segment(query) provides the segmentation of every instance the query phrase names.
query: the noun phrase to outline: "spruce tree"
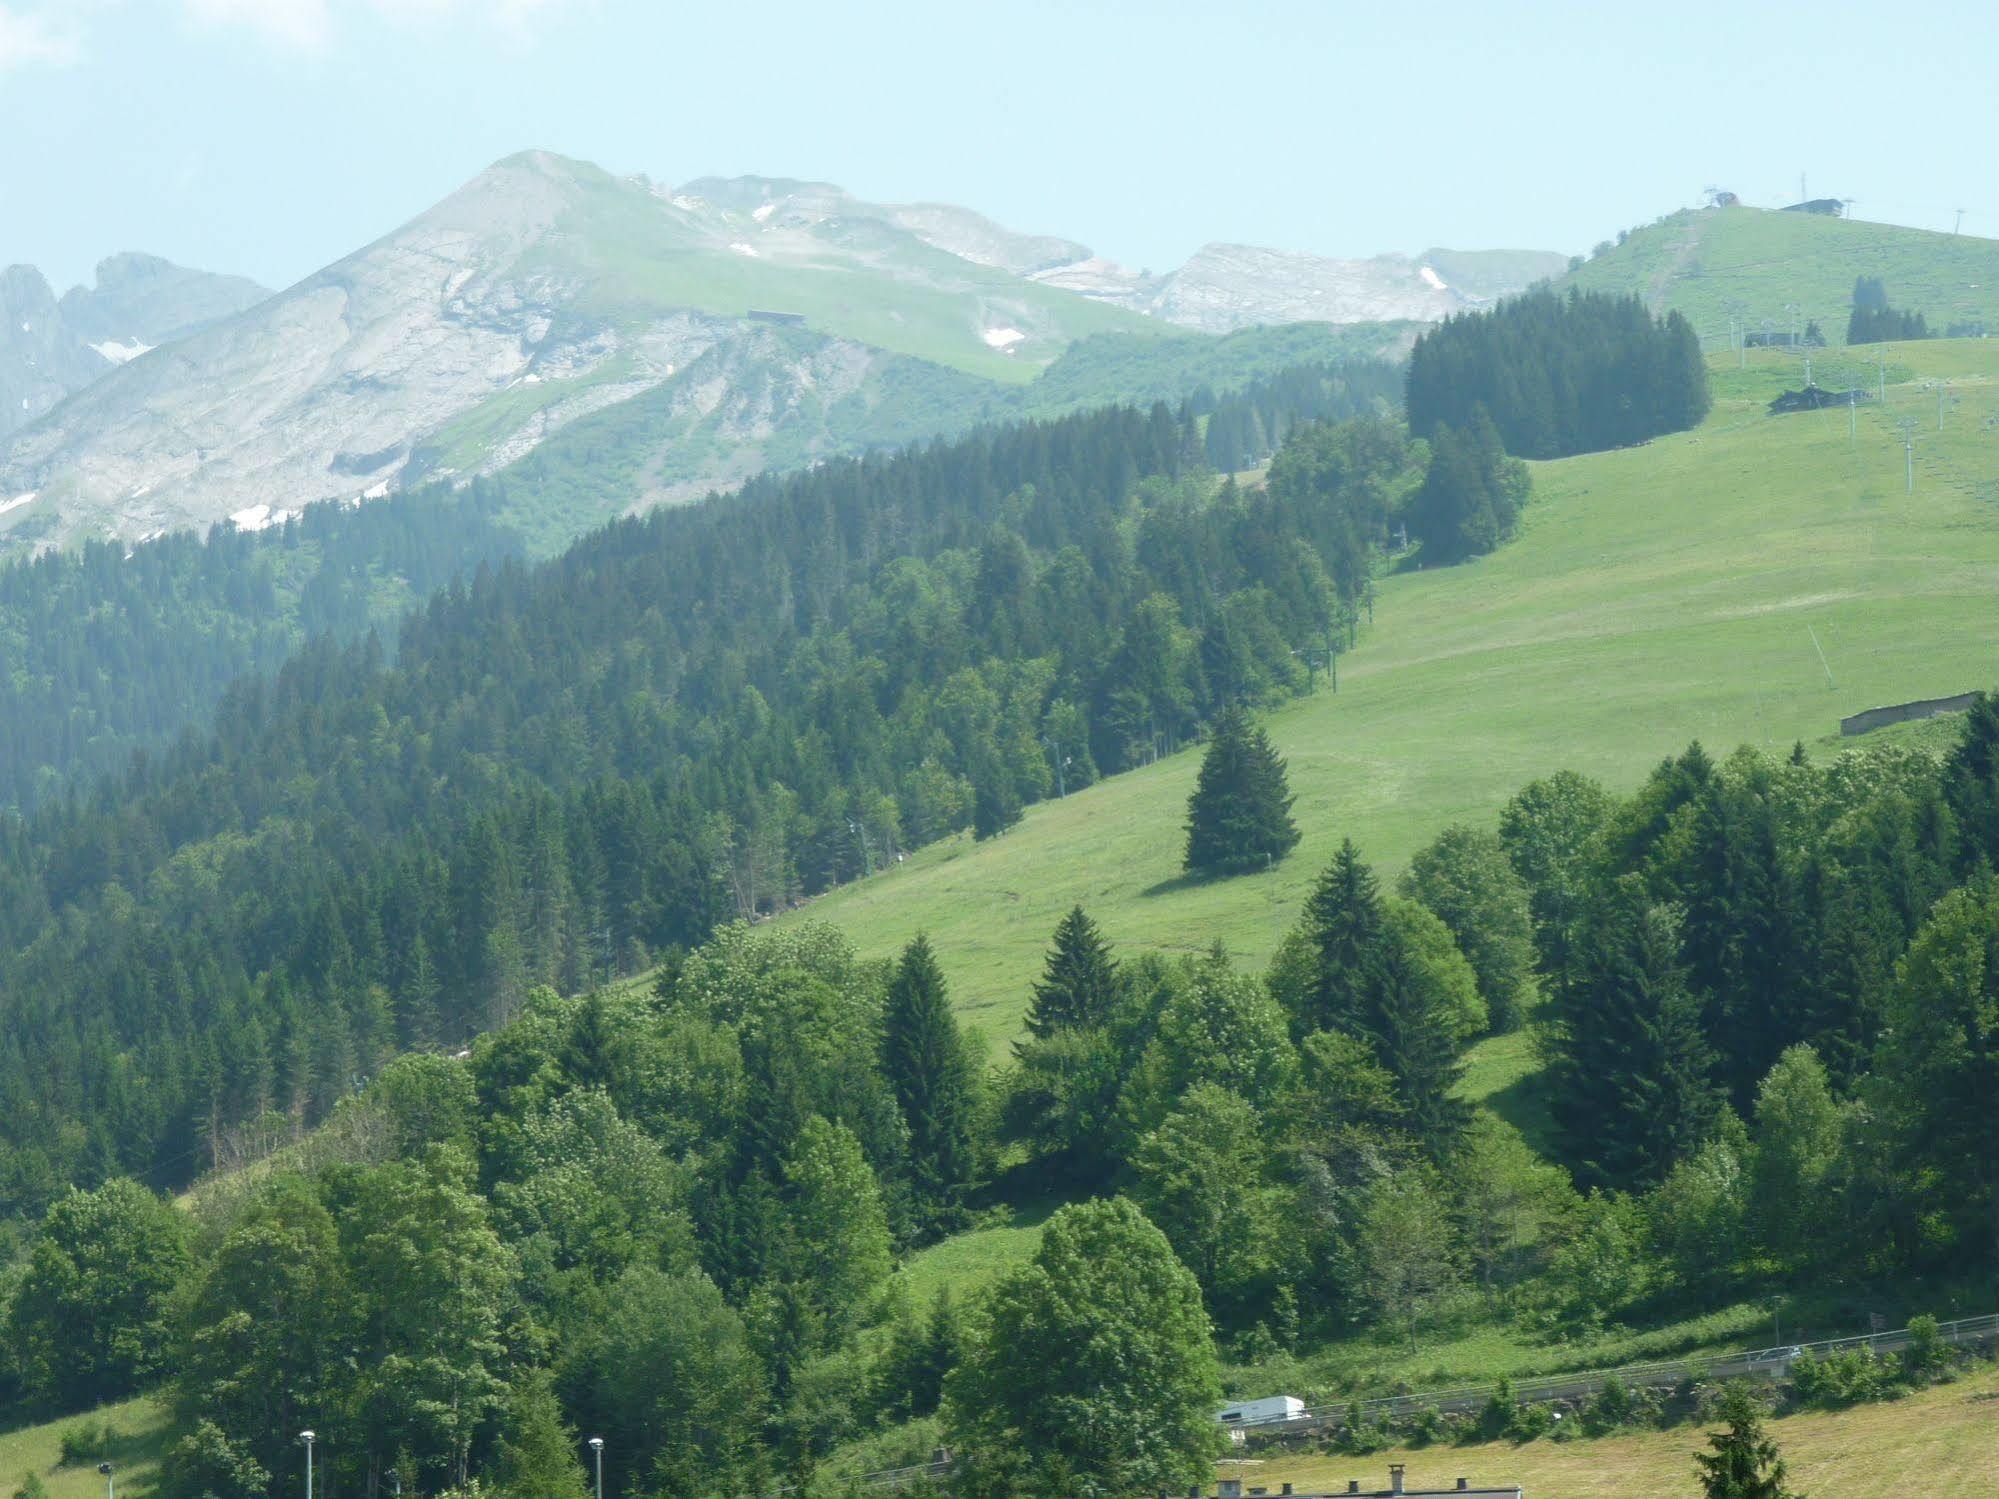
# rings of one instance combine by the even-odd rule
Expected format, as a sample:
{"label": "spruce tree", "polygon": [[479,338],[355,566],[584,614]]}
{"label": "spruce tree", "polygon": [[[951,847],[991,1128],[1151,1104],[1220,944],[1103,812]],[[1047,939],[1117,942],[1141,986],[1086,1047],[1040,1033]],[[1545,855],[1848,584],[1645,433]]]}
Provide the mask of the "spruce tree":
{"label": "spruce tree", "polygon": [[1385,918],[1378,884],[1351,839],[1346,839],[1306,902],[1302,925],[1314,959],[1315,974],[1308,1013],[1293,1017],[1300,1035],[1320,1029],[1357,1035],[1378,983],[1385,939]]}
{"label": "spruce tree", "polygon": [[1699,1003],[1685,979],[1676,920],[1670,910],[1652,903],[1636,877],[1625,877],[1603,895],[1587,921],[1573,970],[1556,997],[1552,1103],[1566,1153],[1584,1185],[1627,1189],[1654,1185],[1706,1135],[1718,1113],[1712,1057],[1700,1027]]}
{"label": "spruce tree", "polygon": [[1710,1453],[1695,1453],[1696,1470],[1706,1499],[1802,1499],[1786,1482],[1787,1470],[1776,1445],[1764,1431],[1762,1413],[1752,1392],[1739,1382],[1724,1388],[1719,1413],[1726,1429],[1709,1434]]}
{"label": "spruce tree", "polygon": [[1059,1031],[1098,1027],[1108,1022],[1118,994],[1118,969],[1098,928],[1079,905],[1072,908],[1056,928],[1041,980],[1034,985],[1026,1024],[1031,1036],[1045,1040]]}
{"label": "spruce tree", "polygon": [[1962,864],[1967,872],[1979,864],[1999,865],[1999,695],[1977,692],[1964,720],[1958,741],[1946,758],[1943,777],[1944,797],[1958,824]]}
{"label": "spruce tree", "polygon": [[946,1227],[958,1216],[964,1192],[974,1176],[974,1072],[949,1003],[944,978],[928,939],[920,933],[903,951],[887,991],[882,1049],[883,1068],[908,1130],[911,1178],[932,1227]]}
{"label": "spruce tree", "polygon": [[1188,809],[1185,869],[1196,874],[1231,875],[1266,869],[1289,853],[1300,837],[1289,811],[1292,805],[1284,764],[1261,727],[1252,725],[1238,709],[1228,708],[1219,713]]}

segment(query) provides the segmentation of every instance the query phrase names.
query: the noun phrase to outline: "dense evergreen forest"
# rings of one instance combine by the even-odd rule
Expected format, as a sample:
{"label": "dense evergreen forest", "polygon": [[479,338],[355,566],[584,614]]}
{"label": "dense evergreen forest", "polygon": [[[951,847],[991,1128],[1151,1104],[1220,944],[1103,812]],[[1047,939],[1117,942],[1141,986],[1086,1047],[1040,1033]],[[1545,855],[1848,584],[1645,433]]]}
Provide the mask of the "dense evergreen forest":
{"label": "dense evergreen forest", "polygon": [[1441,427],[1468,430],[1481,407],[1495,424],[1506,451],[1522,458],[1549,458],[1627,445],[1696,425],[1709,409],[1706,369],[1695,331],[1678,312],[1655,318],[1638,297],[1583,293],[1573,288],[1565,295],[1542,289],[1508,300],[1490,313],[1459,313],[1418,337],[1408,367],[1406,409],[1412,432],[1429,438]]}
{"label": "dense evergreen forest", "polygon": [[390,627],[402,614],[462,573],[521,554],[520,540],[492,519],[491,507],[432,490],[354,507],[333,503],[313,506],[281,524],[255,533],[219,525],[205,537],[181,532],[130,548],[104,541],[0,569],[0,807],[24,808],[126,766],[132,756],[205,719],[230,683],[243,676],[271,674],[312,635],[351,641],[374,627]]}
{"label": "dense evergreen forest", "polygon": [[[612,513],[629,504],[629,472],[646,461],[642,431],[566,433],[543,453],[459,491],[437,484],[356,507],[338,502],[314,505],[281,524],[254,533],[219,525],[204,538],[182,532],[126,548],[111,541],[0,568],[0,808],[24,809],[125,767],[136,751],[158,748],[186,728],[205,725],[226,688],[240,677],[271,674],[311,638],[352,642],[374,628],[393,638],[399,617],[457,578],[470,578],[480,566],[530,554],[551,535],[564,544],[574,535],[555,520],[578,509],[565,490],[586,483]],[[1218,472],[1250,467],[1267,459],[1295,423],[1390,411],[1398,397],[1399,373],[1388,364],[1307,362],[1268,367],[1279,355],[1307,354],[1325,341],[1266,329],[1251,338],[1180,341],[1144,360],[1121,338],[1086,339],[1015,399],[934,415],[940,429],[962,430],[977,411],[1030,404],[1070,409],[1097,390],[1158,389],[1200,427],[1205,458]]]}
{"label": "dense evergreen forest", "polygon": [[[97,789],[0,825],[1,1201],[32,1209],[73,1180],[128,1170],[159,1186],[250,1156],[320,1118],[396,1050],[459,1040],[513,1018],[536,984],[573,992],[703,938],[719,918],[757,916],[973,823],[979,804],[1023,804],[1172,750],[1222,703],[1264,701],[1302,685],[1297,649],[1339,650],[1401,497],[1423,478],[1423,449],[1378,417],[1295,429],[1261,489],[1216,488],[1203,463],[1206,421],[1188,408],[1100,412],[753,483],[739,495],[614,525],[546,565],[485,568],[406,620],[393,659],[372,634],[345,647],[322,637],[275,676],[232,688],[209,735],[192,735]],[[1321,372],[1244,397],[1263,433],[1284,429],[1289,398],[1313,412],[1373,409],[1381,376]]]}

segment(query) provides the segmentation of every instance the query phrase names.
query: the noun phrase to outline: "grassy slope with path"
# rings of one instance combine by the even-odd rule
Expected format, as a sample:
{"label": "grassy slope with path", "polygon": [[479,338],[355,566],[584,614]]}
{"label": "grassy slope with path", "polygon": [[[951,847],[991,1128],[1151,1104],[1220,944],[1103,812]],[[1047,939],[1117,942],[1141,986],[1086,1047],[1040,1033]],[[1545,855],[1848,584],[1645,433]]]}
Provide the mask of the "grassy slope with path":
{"label": "grassy slope with path", "polygon": [[105,1492],[105,1480],[97,1471],[97,1458],[72,1466],[59,1466],[62,1434],[73,1427],[110,1425],[115,1437],[108,1451],[116,1469],[116,1483],[121,1493],[140,1494],[150,1490],[168,1435],[167,1415],[158,1400],[144,1398],[0,1434],[0,1489],[12,1494],[31,1471],[40,1477],[50,1499],[96,1499]]}
{"label": "grassy slope with path", "polygon": [[1732,315],[1759,331],[1766,318],[1781,335],[1793,325],[1789,304],[1798,305],[1798,325],[1815,318],[1830,344],[1843,344],[1854,280],[1862,275],[1882,278],[1893,306],[1922,312],[1939,335],[1957,320],[1978,320],[1999,333],[1999,241],[1871,222],[1741,207],[1681,211],[1634,233],[1625,242],[1561,280],[1562,285],[1643,295],[1656,308],[1682,311],[1711,348],[1725,346]]}
{"label": "grassy slope with path", "polygon": [[[1194,885],[1179,879],[1182,814],[1199,760],[1193,750],[1031,809],[1017,829],[987,845],[960,837],[921,851],[895,870],[829,894],[802,914],[837,923],[867,955],[888,955],[921,929],[936,942],[963,1016],[997,1043],[1015,1034],[1049,934],[1064,909],[1081,901],[1120,945],[1191,953],[1219,937],[1242,962],[1262,963],[1294,920],[1311,880],[1346,835],[1389,874],[1449,822],[1487,822],[1522,782],[1567,766],[1628,789],[1663,755],[1698,737],[1718,754],[1745,742],[1778,749],[1836,734],[1839,717],[1869,706],[1992,685],[1999,668],[1999,428],[1999,343],[1943,341],[1892,347],[1887,409],[1862,408],[1851,445],[1844,412],[1769,418],[1762,404],[1798,374],[1789,355],[1757,351],[1748,371],[1718,371],[1716,409],[1701,429],[1634,448],[1535,465],[1535,494],[1520,536],[1496,555],[1462,567],[1385,579],[1374,625],[1341,664],[1341,686],[1273,712],[1268,727],[1289,764],[1303,843],[1274,873]],[[1917,493],[1905,496],[1896,416],[1917,416]],[[1527,1065],[1524,1055],[1475,1060],[1496,1090]],[[1928,378],[1949,378],[1954,404],[1939,436]],[[1828,688],[1813,633],[1835,674]]]}
{"label": "grassy slope with path", "polygon": [[[1773,1421],[1769,1428],[1785,1454],[1794,1488],[1814,1499],[1871,1499],[1896,1492],[1968,1495],[1989,1491],[1999,1466],[1999,1371],[1987,1365],[1961,1380],[1897,1400],[1832,1413],[1808,1412]],[[1696,1493],[1691,1453],[1705,1449],[1704,1428],[1685,1428],[1568,1442],[1498,1443],[1384,1452],[1365,1457],[1326,1456],[1274,1457],[1266,1462],[1219,1469],[1274,1491],[1288,1481],[1301,1493],[1343,1493],[1350,1478],[1362,1478],[1364,1488],[1386,1488],[1388,1463],[1406,1463],[1410,1488],[1450,1488],[1460,1474],[1477,1483],[1519,1483],[1531,1499],[1617,1499]]]}

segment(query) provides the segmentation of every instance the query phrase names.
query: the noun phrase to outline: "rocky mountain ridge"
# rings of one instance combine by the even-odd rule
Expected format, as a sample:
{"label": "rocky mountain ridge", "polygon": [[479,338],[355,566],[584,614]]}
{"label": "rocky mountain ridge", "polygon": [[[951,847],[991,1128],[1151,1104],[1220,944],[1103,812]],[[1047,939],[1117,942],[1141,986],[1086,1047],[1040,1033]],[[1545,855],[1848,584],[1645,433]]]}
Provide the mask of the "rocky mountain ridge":
{"label": "rocky mountain ridge", "polygon": [[0,435],[0,556],[104,535],[132,539],[223,520],[254,529],[320,499],[361,501],[427,480],[462,482],[522,459],[569,425],[660,390],[639,430],[656,447],[629,478],[633,504],[681,497],[742,478],[746,464],[809,463],[832,452],[920,435],[927,400],[966,409],[964,377],[1000,390],[1029,381],[1073,343],[1101,333],[1154,337],[1165,323],[1213,334],[1262,323],[1430,320],[1477,300],[1405,256],[1346,262],[1213,245],[1166,278],[1128,272],[1067,238],[1017,233],[974,212],[941,204],[870,204],[831,184],[769,177],[707,178],[669,187],[539,151],[502,160],[421,216],[278,294],[130,256],[106,263],[95,292],[54,302],[37,276],[0,282],[10,324],[62,331],[14,362],[42,383],[0,390],[26,423]]}
{"label": "rocky mountain ridge", "polygon": [[269,292],[248,279],[189,269],[155,256],[124,252],[98,265],[94,285],[73,287],[58,299],[44,276],[32,266],[16,265],[0,269],[0,437],[34,422],[63,400],[139,354],[187,335],[261,301]]}

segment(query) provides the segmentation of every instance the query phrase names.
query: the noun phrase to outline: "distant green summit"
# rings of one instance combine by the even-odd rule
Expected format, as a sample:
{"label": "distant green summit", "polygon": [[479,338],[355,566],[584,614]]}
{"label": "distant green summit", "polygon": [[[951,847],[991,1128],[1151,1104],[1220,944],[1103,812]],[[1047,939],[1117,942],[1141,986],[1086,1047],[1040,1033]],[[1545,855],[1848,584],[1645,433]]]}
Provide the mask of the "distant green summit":
{"label": "distant green summit", "polygon": [[1779,340],[1815,321],[1828,344],[1844,343],[1854,282],[1862,276],[1881,279],[1895,307],[1922,313],[1936,333],[1968,323],[1999,331],[1999,241],[1805,212],[1735,206],[1679,211],[1637,231],[1566,276],[1559,284],[1642,295],[1655,311],[1678,310],[1688,317],[1709,350],[1728,347],[1732,319],[1755,338],[1767,333]]}

